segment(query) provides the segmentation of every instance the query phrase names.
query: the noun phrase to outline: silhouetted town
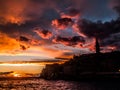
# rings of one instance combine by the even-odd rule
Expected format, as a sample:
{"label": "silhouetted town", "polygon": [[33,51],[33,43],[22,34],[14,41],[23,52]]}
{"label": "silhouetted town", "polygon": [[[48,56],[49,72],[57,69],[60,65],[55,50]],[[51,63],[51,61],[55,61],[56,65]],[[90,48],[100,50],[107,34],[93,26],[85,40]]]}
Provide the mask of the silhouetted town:
{"label": "silhouetted town", "polygon": [[100,50],[100,48],[99,43],[97,37],[96,39],[96,43],[95,47],[96,49],[96,53],[86,54],[85,54],[78,56],[74,55],[72,59],[69,60],[63,64],[59,64],[45,65],[47,66],[43,69],[40,77],[46,79],[58,79],[75,80],[84,79],[88,79],[101,78],[99,79],[105,78],[103,79],[108,78],[119,78],[120,76],[120,51],[114,51],[105,53],[101,53]]}

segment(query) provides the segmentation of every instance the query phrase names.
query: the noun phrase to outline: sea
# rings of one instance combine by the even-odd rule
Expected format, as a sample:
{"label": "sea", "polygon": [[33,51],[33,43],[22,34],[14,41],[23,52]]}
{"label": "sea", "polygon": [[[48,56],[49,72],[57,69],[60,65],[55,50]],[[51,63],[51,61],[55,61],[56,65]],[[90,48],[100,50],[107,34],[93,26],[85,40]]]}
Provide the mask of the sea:
{"label": "sea", "polygon": [[0,80],[0,90],[120,90],[120,82],[116,81],[104,81],[106,82],[102,81],[78,81],[80,82],[76,81],[72,81],[56,80],[50,80],[38,79],[34,78],[36,79],[12,79],[14,80],[10,79]]}

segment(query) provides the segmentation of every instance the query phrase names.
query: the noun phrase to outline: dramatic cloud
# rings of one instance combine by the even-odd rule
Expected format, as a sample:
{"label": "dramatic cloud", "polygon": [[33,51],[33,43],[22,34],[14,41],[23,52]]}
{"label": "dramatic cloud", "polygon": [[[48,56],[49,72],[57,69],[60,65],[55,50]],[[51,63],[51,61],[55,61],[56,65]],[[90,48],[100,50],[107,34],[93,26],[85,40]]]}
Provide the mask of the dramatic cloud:
{"label": "dramatic cloud", "polygon": [[42,0],[35,2],[37,1],[29,0],[11,0],[13,1],[5,0],[4,1],[2,0],[0,2],[1,6],[0,7],[0,23],[3,24],[9,23],[20,24],[18,25],[23,24],[27,21],[36,20],[40,18],[41,15],[42,17],[44,10],[46,10],[48,8],[53,8],[54,6],[54,4],[47,0],[46,0],[43,2]]}
{"label": "dramatic cloud", "polygon": [[[0,45],[1,49],[0,47],[0,52],[4,52],[2,53],[6,52],[10,52],[11,51],[13,53],[17,51],[29,49],[27,48],[31,48],[29,47],[33,44],[31,43],[35,40],[32,40],[29,42],[28,43],[29,39],[23,36],[19,36],[21,37],[18,39],[10,37],[7,35],[3,33],[0,33],[0,38],[2,38],[0,41]],[[38,43],[37,44],[38,46]]]}
{"label": "dramatic cloud", "polygon": [[109,22],[102,23],[101,21],[97,22],[93,22],[88,20],[80,20],[78,23],[79,32],[82,33],[88,37],[99,37],[97,38],[102,39],[106,38],[112,34],[117,33],[119,33],[120,31],[120,20],[117,20]]}
{"label": "dramatic cloud", "polygon": [[[80,20],[72,26],[75,32],[79,33],[78,34],[86,39],[86,43],[82,46],[85,48],[89,48],[92,52],[93,51],[95,50],[94,45],[95,47],[95,40],[91,38],[97,38],[95,37],[99,38],[101,46],[101,47],[117,47],[113,49],[115,50],[115,49],[119,50],[120,49],[119,45],[119,41],[120,37],[119,38],[120,28],[120,21],[119,19],[110,21],[111,22],[106,22],[102,23],[102,21],[93,22],[89,20],[83,19],[81,20]],[[89,42],[87,42],[91,39],[93,41]],[[107,49],[106,50],[110,48],[103,48],[105,49],[103,50]]]}
{"label": "dramatic cloud", "polygon": [[109,35],[111,36],[103,40],[103,42],[101,42],[103,49],[105,47],[112,50],[116,50],[120,49],[120,33],[115,34]]}
{"label": "dramatic cloud", "polygon": [[[1,52],[10,52],[14,51],[19,52],[21,51],[22,53],[26,51],[27,53],[31,52],[35,53],[39,51],[33,51],[37,49],[33,48],[33,47],[50,46],[55,44],[58,43],[62,45],[63,44],[61,47],[79,47],[84,49],[83,51],[86,49],[92,51],[94,51],[95,42],[94,38],[97,37],[99,38],[101,46],[105,51],[105,49],[109,49],[114,46],[116,50],[120,49],[119,37],[120,29],[120,20],[116,18],[118,17],[117,12],[119,15],[120,13],[120,1],[118,0],[112,0],[112,10],[110,6],[109,8],[109,3],[111,3],[111,0],[58,0],[11,0],[13,1],[7,0],[0,0],[0,33],[1,31],[0,38],[1,36],[0,45],[1,49],[0,47]],[[48,50],[47,55],[54,52],[59,52],[57,56],[65,55],[69,54],[73,54],[72,50],[69,51],[69,48],[68,49],[68,51],[63,52],[59,50],[49,49]],[[47,49],[42,49],[39,53],[39,56],[43,51],[45,55],[47,50]],[[102,21],[96,21],[100,19]],[[37,30],[36,27],[40,27]],[[115,13],[116,9],[117,13]],[[102,47],[105,46],[105,48]]]}
{"label": "dramatic cloud", "polygon": [[1,7],[0,14],[1,14],[0,17],[1,18],[0,23],[8,23],[8,22],[12,23],[21,24],[25,22],[27,20],[29,20],[28,16],[27,18],[26,15],[22,14],[24,13],[24,9],[25,9],[28,2],[27,1],[29,0],[23,0],[19,1],[13,0],[12,2],[8,0],[3,1],[3,0],[0,1],[1,4],[0,9]]}
{"label": "dramatic cloud", "polygon": [[111,5],[113,8],[119,15],[120,17],[120,0],[111,0]]}
{"label": "dramatic cloud", "polygon": [[28,42],[30,40],[28,38],[24,36],[20,36],[20,41],[23,41]]}
{"label": "dramatic cloud", "polygon": [[82,47],[82,44],[86,41],[82,38],[84,37],[76,36],[75,36],[71,38],[70,36],[70,38],[60,37],[61,36],[57,37],[54,39],[53,40],[54,43],[59,43],[69,46],[74,46],[79,45],[79,47]]}
{"label": "dramatic cloud", "polygon": [[18,40],[17,42],[16,39],[10,37],[3,33],[0,33],[0,39],[1,37],[0,42],[0,52],[5,52],[10,51],[19,50],[20,48]]}
{"label": "dramatic cloud", "polygon": [[71,18],[62,18],[60,19],[56,19],[52,21],[52,25],[56,28],[62,30],[66,29],[67,27],[72,26],[73,22]]}
{"label": "dramatic cloud", "polygon": [[96,43],[95,38],[92,38],[88,39],[88,37],[84,45],[83,44],[83,48],[87,48],[91,51],[95,52],[95,41]]}
{"label": "dramatic cloud", "polygon": [[78,19],[80,16],[80,11],[76,9],[72,8],[70,8],[65,11],[67,12],[62,12],[61,14],[61,18],[67,18]]}
{"label": "dramatic cloud", "polygon": [[47,30],[37,29],[33,31],[35,32],[41,37],[44,39],[50,39],[52,36],[52,32],[51,32]]}

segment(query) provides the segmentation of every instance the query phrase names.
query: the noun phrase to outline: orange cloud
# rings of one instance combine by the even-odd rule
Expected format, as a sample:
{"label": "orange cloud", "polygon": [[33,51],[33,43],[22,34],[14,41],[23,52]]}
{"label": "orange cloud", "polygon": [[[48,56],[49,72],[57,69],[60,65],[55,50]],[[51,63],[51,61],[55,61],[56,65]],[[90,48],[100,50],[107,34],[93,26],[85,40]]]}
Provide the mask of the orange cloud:
{"label": "orange cloud", "polygon": [[3,10],[0,11],[1,16],[0,14],[0,16],[3,18],[2,23],[8,23],[11,22],[9,23],[20,24],[25,23],[26,20],[30,20],[29,19],[25,14],[25,11],[24,11],[28,3],[28,0],[19,0],[21,1],[17,0],[11,0],[13,1],[6,0],[8,1],[4,1],[0,3],[4,4],[0,7],[4,7]]}
{"label": "orange cloud", "polygon": [[54,48],[51,46],[47,47],[49,46],[31,46],[30,48],[24,51],[20,51],[14,55],[17,56],[26,56],[27,57],[28,56],[32,59],[36,59],[34,58],[39,59],[43,59],[45,58],[48,59],[46,58],[50,59],[48,58],[53,59],[56,57],[63,57],[61,56],[66,57],[64,56],[68,57],[66,56],[73,56],[70,54],[71,55],[65,54],[71,52],[70,50],[61,50]]}
{"label": "orange cloud", "polygon": [[52,32],[51,32],[47,30],[34,30],[34,33],[35,31],[38,35],[44,39],[50,39],[52,36]]}
{"label": "orange cloud", "polygon": [[0,52],[5,52],[9,51],[18,50],[20,48],[19,43],[19,42],[15,40],[15,39],[10,37],[3,33],[0,33],[0,39],[1,37],[0,42]]}
{"label": "orange cloud", "polygon": [[91,51],[95,51],[95,38],[91,39],[88,39],[86,42],[86,44],[84,44],[83,48],[87,48]]}
{"label": "orange cloud", "polygon": [[3,24],[11,23],[20,25],[25,23],[27,21],[38,20],[38,17],[39,19],[41,15],[42,17],[44,10],[46,10],[47,8],[51,8],[55,7],[53,3],[54,2],[48,1],[48,0],[44,2],[40,1],[28,0],[11,0],[13,1],[7,0],[0,0],[0,23]]}
{"label": "orange cloud", "polygon": [[88,37],[80,31],[80,28],[76,23],[72,25],[72,27],[74,31],[75,32],[79,35],[85,38]]}

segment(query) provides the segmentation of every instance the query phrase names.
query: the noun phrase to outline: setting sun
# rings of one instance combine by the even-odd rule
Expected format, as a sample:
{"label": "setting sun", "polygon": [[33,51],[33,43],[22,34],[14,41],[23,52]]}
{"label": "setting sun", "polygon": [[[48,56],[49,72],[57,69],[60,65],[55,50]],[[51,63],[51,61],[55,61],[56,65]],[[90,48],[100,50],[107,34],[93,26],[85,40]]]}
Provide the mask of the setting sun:
{"label": "setting sun", "polygon": [[13,74],[14,77],[21,77],[21,75],[19,74]]}

